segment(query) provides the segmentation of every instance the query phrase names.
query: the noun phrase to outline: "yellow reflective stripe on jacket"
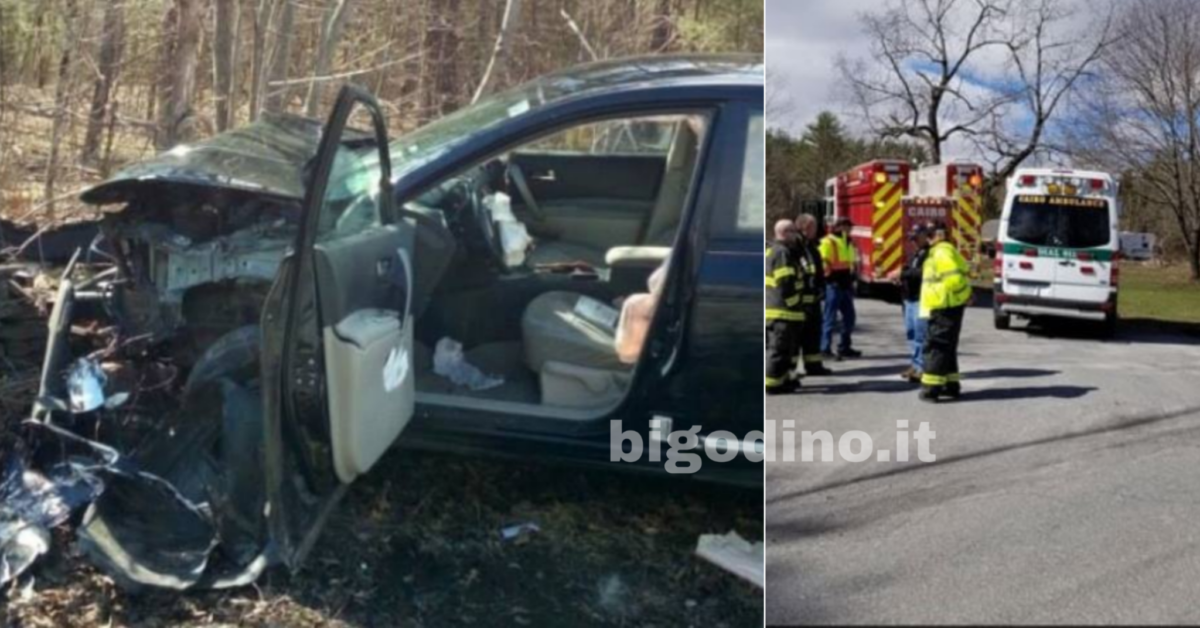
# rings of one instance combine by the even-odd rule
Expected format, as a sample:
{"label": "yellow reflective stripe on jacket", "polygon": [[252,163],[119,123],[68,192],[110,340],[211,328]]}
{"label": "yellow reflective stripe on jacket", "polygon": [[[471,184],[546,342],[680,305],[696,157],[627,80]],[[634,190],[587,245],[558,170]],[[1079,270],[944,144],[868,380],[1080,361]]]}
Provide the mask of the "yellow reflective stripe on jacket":
{"label": "yellow reflective stripe on jacket", "polygon": [[819,252],[824,264],[824,271],[826,275],[839,271],[848,271],[855,261],[856,253],[849,237],[843,238],[832,235],[828,235],[820,241]]}
{"label": "yellow reflective stripe on jacket", "polygon": [[941,376],[928,373],[923,373],[921,379],[921,384],[928,386],[940,386],[948,383],[948,378],[944,376]]}
{"label": "yellow reflective stripe on jacket", "polygon": [[772,275],[776,280],[784,278],[790,276],[796,276],[796,270],[791,267],[782,267],[774,270]]}
{"label": "yellow reflective stripe on jacket", "polygon": [[800,303],[800,295],[796,295],[785,299],[785,305],[791,307],[796,305]]}
{"label": "yellow reflective stripe on jacket", "polygon": [[767,276],[769,277],[765,277],[765,287],[776,288],[778,287],[777,281],[773,277]]}
{"label": "yellow reflective stripe on jacket", "polygon": [[769,308],[765,309],[765,320],[777,320],[803,322],[805,320],[805,316],[803,312],[790,310],[781,308]]}

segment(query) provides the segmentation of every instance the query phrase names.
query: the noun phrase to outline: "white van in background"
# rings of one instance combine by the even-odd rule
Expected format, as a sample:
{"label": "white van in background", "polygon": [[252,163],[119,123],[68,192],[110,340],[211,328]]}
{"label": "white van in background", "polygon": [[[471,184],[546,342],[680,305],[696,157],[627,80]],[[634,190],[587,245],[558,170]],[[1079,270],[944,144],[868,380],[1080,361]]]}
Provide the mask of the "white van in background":
{"label": "white van in background", "polygon": [[1101,321],[1109,335],[1115,331],[1117,320],[1117,298],[1119,249],[1117,184],[1109,174],[1095,171],[1038,168],[1019,170],[1008,180],[994,264],[994,319],[996,329],[1009,329],[1011,316],[1034,317],[1060,317]]}
{"label": "white van in background", "polygon": [[1154,259],[1157,243],[1155,234],[1146,232],[1131,232],[1123,231],[1119,233],[1121,258],[1131,260],[1146,261]]}

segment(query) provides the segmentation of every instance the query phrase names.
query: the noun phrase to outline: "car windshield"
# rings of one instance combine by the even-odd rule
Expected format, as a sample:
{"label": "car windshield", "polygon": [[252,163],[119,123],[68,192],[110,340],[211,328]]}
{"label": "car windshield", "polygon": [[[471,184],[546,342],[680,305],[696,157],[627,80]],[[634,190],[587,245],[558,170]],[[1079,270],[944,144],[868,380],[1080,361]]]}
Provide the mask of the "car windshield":
{"label": "car windshield", "polygon": [[[487,130],[504,121],[540,107],[563,94],[562,86],[538,80],[491,96],[471,105],[467,106],[404,135],[389,144],[394,179],[440,156],[475,133]],[[378,168],[378,152],[373,148],[368,150],[363,160],[363,167]]]}
{"label": "car windshield", "polygon": [[[494,94],[443,117],[398,138],[389,145],[394,180],[436,158],[476,133],[487,130],[507,120],[579,93],[637,82],[742,70],[761,72],[761,61],[751,57],[702,56],[682,57],[665,55],[649,60],[616,60],[594,63],[569,71],[546,75],[511,89]],[[377,164],[377,157],[368,157],[366,161]]]}
{"label": "car windshield", "polygon": [[1108,245],[1111,238],[1110,215],[1108,201],[1101,199],[1063,196],[1021,195],[1015,199],[1009,215],[1007,233],[1009,238],[1022,243],[1037,246],[1051,246],[1071,248],[1086,248]]}

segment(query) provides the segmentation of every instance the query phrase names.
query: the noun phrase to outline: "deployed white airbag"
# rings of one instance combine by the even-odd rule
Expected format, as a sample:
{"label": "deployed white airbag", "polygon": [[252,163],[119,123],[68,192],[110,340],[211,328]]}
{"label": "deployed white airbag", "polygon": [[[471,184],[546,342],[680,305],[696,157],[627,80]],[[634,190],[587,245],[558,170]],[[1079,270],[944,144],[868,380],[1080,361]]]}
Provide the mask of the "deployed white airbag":
{"label": "deployed white airbag", "polygon": [[533,241],[525,225],[517,219],[511,208],[511,198],[503,192],[497,192],[486,197],[483,202],[497,226],[505,258],[505,264],[510,268],[518,267],[524,264],[527,252]]}

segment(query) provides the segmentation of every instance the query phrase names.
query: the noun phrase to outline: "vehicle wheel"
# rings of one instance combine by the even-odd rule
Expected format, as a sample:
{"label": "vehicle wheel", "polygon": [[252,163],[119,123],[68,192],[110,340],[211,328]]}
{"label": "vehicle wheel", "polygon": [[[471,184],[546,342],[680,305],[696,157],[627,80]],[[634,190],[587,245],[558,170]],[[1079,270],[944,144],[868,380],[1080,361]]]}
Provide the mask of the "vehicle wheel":
{"label": "vehicle wheel", "polygon": [[1103,325],[1102,333],[1104,338],[1112,338],[1116,336],[1119,320],[1118,315],[1114,312],[1113,312],[1106,315]]}
{"label": "vehicle wheel", "polygon": [[238,382],[245,382],[258,377],[260,330],[258,325],[248,325],[233,330],[220,337],[208,347],[194,365],[185,384],[183,393],[184,399],[200,390],[206,385],[226,377]]}
{"label": "vehicle wheel", "polygon": [[994,325],[996,330],[1006,330],[1010,329],[1011,323],[1011,315],[1004,313],[998,308],[994,310]]}

